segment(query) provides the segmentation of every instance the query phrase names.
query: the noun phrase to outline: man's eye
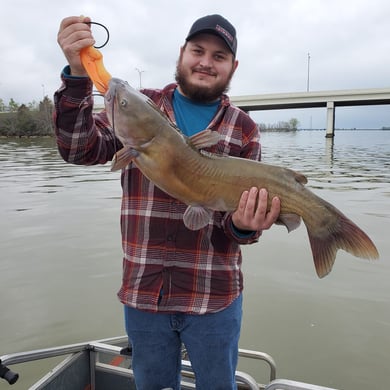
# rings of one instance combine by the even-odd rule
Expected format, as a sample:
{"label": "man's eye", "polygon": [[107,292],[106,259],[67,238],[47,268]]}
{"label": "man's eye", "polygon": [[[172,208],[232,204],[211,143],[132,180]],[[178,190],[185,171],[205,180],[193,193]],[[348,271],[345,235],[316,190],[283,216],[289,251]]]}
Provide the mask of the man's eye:
{"label": "man's eye", "polygon": [[223,61],[225,60],[225,56],[223,55],[219,55],[218,53],[216,56],[215,54],[215,59],[218,61]]}

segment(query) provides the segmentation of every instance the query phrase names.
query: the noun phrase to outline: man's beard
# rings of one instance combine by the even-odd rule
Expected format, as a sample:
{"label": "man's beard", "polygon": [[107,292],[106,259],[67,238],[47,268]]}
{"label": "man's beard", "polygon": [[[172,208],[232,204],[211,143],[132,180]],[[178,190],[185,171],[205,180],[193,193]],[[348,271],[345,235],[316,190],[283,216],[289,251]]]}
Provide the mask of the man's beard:
{"label": "man's beard", "polygon": [[186,76],[181,64],[182,62],[180,57],[177,64],[175,76],[175,80],[180,87],[184,95],[189,98],[195,101],[200,102],[212,102],[218,100],[222,94],[226,93],[229,89],[231,80],[234,72],[233,69],[226,82],[217,84],[212,87],[205,87],[194,85],[190,82]]}

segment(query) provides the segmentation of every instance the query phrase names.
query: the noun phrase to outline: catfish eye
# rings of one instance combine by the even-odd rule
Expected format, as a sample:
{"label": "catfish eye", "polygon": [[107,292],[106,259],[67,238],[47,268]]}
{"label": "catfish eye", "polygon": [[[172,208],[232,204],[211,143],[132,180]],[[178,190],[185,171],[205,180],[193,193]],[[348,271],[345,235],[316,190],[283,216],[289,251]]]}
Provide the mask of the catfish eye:
{"label": "catfish eye", "polygon": [[120,103],[120,106],[124,108],[127,106],[128,102],[126,99],[122,98],[119,103]]}

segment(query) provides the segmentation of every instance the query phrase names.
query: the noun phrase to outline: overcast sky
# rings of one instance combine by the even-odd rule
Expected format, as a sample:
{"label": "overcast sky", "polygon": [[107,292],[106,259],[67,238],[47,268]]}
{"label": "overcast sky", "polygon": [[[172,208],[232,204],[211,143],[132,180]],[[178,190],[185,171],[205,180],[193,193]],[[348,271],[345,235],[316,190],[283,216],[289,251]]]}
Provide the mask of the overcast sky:
{"label": "overcast sky", "polygon": [[[179,0],[14,0],[2,2],[0,32],[0,97],[7,104],[11,97],[18,103],[38,102],[47,94],[51,99],[60,82],[59,75],[66,61],[56,41],[57,31],[62,18],[71,15],[88,15],[95,21],[105,24],[110,31],[110,42],[102,50],[106,67],[112,75],[126,80],[135,87],[140,85],[139,69],[143,87],[162,87],[173,80],[179,50],[193,21],[206,14],[219,13],[230,20],[238,32],[238,59],[240,63],[231,86],[230,95],[241,95],[301,91],[306,91],[308,78],[308,52],[310,56],[309,90],[328,90],[390,87],[390,0],[199,0],[195,1]],[[390,126],[390,106],[341,109],[336,110],[336,127],[375,127]],[[297,116],[303,126],[325,127],[326,116],[325,109],[313,109],[252,113],[259,122],[271,123]],[[100,44],[105,38],[103,31],[94,26],[93,31]]]}

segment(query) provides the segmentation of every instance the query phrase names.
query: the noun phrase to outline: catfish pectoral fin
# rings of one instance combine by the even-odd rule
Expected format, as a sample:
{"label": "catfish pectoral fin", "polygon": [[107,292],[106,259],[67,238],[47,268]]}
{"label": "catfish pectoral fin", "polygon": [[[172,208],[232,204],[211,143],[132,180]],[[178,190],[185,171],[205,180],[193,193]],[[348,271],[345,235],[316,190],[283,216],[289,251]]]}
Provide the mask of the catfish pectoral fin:
{"label": "catfish pectoral fin", "polygon": [[188,206],[183,216],[183,220],[186,227],[191,230],[198,230],[204,227],[208,224],[212,217],[213,211],[209,209],[199,206]]}
{"label": "catfish pectoral fin", "polygon": [[138,156],[139,153],[134,149],[130,147],[124,147],[116,153],[115,154],[112,161],[111,166],[111,171],[114,171],[122,169],[126,167],[134,158]]}
{"label": "catfish pectoral fin", "polygon": [[316,270],[318,276],[322,278],[330,272],[334,263],[336,255],[338,249],[342,249],[357,257],[369,259],[377,259],[379,256],[377,249],[369,237],[355,224],[341,213],[332,227],[328,229],[328,235],[316,236],[314,232],[307,228],[309,238]]}

